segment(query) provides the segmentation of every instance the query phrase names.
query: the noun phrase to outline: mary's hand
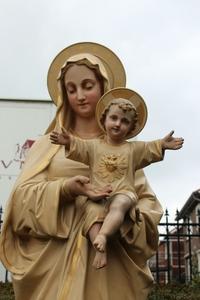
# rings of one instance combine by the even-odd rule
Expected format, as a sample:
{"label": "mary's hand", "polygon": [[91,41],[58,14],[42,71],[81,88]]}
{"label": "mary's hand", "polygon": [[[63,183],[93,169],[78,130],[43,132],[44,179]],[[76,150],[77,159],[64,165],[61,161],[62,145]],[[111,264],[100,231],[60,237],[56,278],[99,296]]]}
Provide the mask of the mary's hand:
{"label": "mary's hand", "polygon": [[112,192],[112,187],[109,185],[99,188],[98,188],[93,185],[89,183],[87,184],[85,184],[85,188],[86,194],[85,194],[90,200],[94,201],[98,201],[104,198],[109,197],[111,192]]}
{"label": "mary's hand", "polygon": [[112,190],[111,186],[106,186],[103,188],[97,188],[91,184],[88,177],[77,175],[66,181],[65,185],[64,183],[64,188],[68,189],[73,198],[79,195],[83,195],[94,201],[97,201],[103,198],[108,197]]}

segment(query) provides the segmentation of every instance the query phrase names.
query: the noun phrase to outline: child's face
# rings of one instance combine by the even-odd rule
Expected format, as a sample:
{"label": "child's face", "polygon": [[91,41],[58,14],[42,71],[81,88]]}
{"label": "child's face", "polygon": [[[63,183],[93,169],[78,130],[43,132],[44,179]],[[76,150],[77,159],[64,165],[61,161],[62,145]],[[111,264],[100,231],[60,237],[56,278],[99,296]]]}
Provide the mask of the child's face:
{"label": "child's face", "polygon": [[110,141],[116,143],[120,143],[125,140],[132,127],[132,123],[133,121],[130,112],[123,112],[123,110],[116,105],[112,105],[107,113],[104,124],[107,135]]}

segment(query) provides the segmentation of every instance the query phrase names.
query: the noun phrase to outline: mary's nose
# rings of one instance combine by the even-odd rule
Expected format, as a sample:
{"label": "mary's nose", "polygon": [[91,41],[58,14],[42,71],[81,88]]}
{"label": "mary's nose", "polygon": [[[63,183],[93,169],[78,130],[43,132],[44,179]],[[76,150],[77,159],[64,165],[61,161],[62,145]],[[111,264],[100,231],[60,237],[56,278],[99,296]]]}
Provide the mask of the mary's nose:
{"label": "mary's nose", "polygon": [[84,102],[85,98],[84,91],[82,89],[78,89],[77,92],[77,97],[78,101],[82,102],[83,100]]}

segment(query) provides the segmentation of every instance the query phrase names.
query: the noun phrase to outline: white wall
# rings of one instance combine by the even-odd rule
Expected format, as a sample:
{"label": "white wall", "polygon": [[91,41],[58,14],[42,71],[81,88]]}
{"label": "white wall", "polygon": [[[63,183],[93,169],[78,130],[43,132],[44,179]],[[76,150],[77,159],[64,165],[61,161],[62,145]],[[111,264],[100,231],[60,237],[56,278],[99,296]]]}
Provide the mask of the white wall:
{"label": "white wall", "polygon": [[[51,101],[25,100],[0,99],[0,171],[0,207],[5,208],[5,205],[17,176],[19,174],[24,157],[23,145],[28,140],[34,140],[41,135],[42,135],[48,126],[54,115],[55,108]],[[5,271],[0,262],[0,281],[4,281],[5,277]]]}

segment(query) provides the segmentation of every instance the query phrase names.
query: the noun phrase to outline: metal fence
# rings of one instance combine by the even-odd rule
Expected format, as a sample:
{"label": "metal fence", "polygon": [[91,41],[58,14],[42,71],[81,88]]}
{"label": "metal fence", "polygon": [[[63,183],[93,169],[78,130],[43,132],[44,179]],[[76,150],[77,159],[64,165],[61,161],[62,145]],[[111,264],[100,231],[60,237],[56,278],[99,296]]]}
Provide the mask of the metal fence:
{"label": "metal fence", "polygon": [[180,220],[178,210],[176,214],[175,222],[169,222],[169,215],[167,209],[165,212],[165,222],[161,222],[159,225],[159,232],[160,242],[158,250],[155,256],[151,258],[149,262],[151,270],[154,276],[155,282],[163,284],[173,282],[177,282],[181,283],[191,281],[194,277],[199,275],[200,263],[200,212],[198,211],[197,223],[192,222],[188,215],[184,220]]}

